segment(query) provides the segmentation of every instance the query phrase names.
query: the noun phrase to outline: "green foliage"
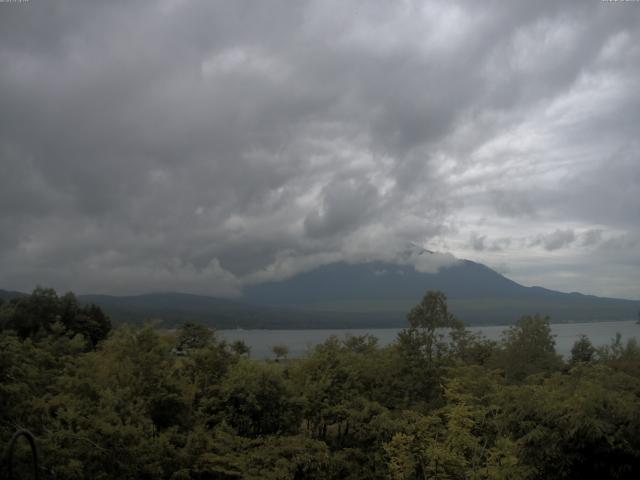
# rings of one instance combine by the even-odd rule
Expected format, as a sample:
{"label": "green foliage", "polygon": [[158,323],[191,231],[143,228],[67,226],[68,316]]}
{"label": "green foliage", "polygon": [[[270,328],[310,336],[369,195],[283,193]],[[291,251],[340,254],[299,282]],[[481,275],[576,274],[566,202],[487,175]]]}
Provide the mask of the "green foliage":
{"label": "green foliage", "polygon": [[521,464],[515,444],[494,427],[493,421],[494,409],[494,397],[501,387],[499,377],[477,365],[451,368],[445,387],[446,404],[428,415],[422,415],[412,411],[405,412],[406,424],[402,431],[396,434],[385,446],[389,461],[390,477],[396,479],[449,478],[461,479],[510,478],[515,479],[526,478],[527,467]]}
{"label": "green foliage", "polygon": [[448,311],[445,295],[441,292],[428,291],[419,304],[410,311],[407,317],[409,328],[402,331],[399,336],[399,342],[415,355],[426,357],[427,361],[431,362],[436,358],[440,358],[448,352],[448,345],[444,340],[445,334],[452,330],[459,330],[463,328],[463,324]]}
{"label": "green foliage", "polygon": [[255,436],[288,433],[295,430],[301,420],[299,414],[299,407],[280,370],[276,365],[242,360],[231,369],[221,385],[219,397],[213,401],[217,405],[213,408],[219,415],[220,420],[226,421],[242,436]]}
{"label": "green foliage", "polygon": [[496,397],[497,408],[500,414],[496,419],[499,428],[510,432],[513,438],[520,446],[520,458],[534,469],[536,478],[561,479],[586,478],[633,478],[640,470],[640,401],[638,395],[640,385],[638,379],[615,371],[605,366],[590,366],[583,364],[567,374],[557,373],[539,384],[522,385],[501,389]]}
{"label": "green foliage", "polygon": [[14,298],[0,305],[0,330],[14,330],[21,339],[32,338],[53,333],[54,325],[61,324],[64,328],[63,333],[71,338],[79,334],[84,336],[94,348],[97,343],[106,338],[111,329],[111,321],[97,305],[80,305],[72,292],[59,297],[54,290],[38,287],[28,296]]}
{"label": "green foliage", "polygon": [[420,303],[413,308],[407,317],[410,326],[399,333],[397,342],[398,364],[402,367],[397,377],[405,381],[399,387],[408,394],[404,402],[408,407],[419,398],[424,408],[431,408],[441,396],[441,384],[442,368],[451,362],[457,353],[461,355],[463,351],[472,356],[471,345],[475,339],[466,332],[463,323],[454,317],[448,310],[445,295],[441,292],[428,291],[424,296]]}
{"label": "green foliage", "polygon": [[571,350],[570,364],[575,365],[581,363],[592,363],[595,359],[596,350],[586,336],[582,335],[574,344]]}
{"label": "green foliage", "polygon": [[250,348],[244,341],[240,340],[236,340],[230,346],[232,351],[238,355],[245,355],[248,357],[250,354]]}
{"label": "green foliage", "polygon": [[[382,348],[372,336],[330,338],[302,358],[280,362],[252,360],[244,343],[228,345],[205,327],[189,322],[176,332],[162,332],[150,327],[121,327],[105,336],[92,334],[91,323],[101,315],[78,304],[70,293],[60,298],[49,290],[39,290],[27,299],[0,304],[3,329],[0,333],[0,444],[4,445],[16,429],[23,426],[35,433],[44,471],[51,478],[206,480],[211,479],[475,479],[550,479],[599,478],[636,479],[640,471],[640,348],[634,339],[623,343],[619,335],[606,347],[595,350],[585,338],[577,341],[567,366],[556,354],[547,318],[525,317],[506,332],[499,344],[471,334],[448,313],[444,296],[430,291],[409,316],[410,325],[392,345]],[[273,351],[281,359],[287,354],[284,348]]]}
{"label": "green foliage", "polygon": [[286,359],[289,353],[289,348],[285,345],[276,345],[271,348],[273,352],[276,357],[276,361],[278,361],[281,359]]}
{"label": "green foliage", "polygon": [[548,317],[535,316],[523,316],[517,323],[509,328],[503,335],[502,348],[497,359],[497,366],[503,369],[507,380],[512,383],[521,382],[531,375],[539,373],[548,373],[559,370],[563,365],[562,358],[555,352],[555,341],[551,333]]}
{"label": "green foliage", "polygon": [[190,350],[204,348],[210,345],[214,339],[214,333],[210,328],[203,325],[192,322],[185,322],[180,329],[176,347],[178,351],[183,352]]}

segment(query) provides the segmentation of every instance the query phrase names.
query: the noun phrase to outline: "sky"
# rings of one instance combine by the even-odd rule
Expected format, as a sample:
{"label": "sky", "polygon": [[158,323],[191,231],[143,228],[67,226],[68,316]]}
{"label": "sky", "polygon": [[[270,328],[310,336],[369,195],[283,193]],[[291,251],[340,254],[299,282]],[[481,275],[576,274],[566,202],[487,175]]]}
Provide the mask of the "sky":
{"label": "sky", "polygon": [[570,1],[279,1],[209,0],[109,1],[25,0],[0,3],[0,288],[28,291],[38,285],[85,293],[131,294],[169,290],[236,298],[244,285],[287,277],[329,262],[396,261],[410,244],[440,252],[438,263],[454,256],[481,262],[525,285],[633,299],[640,299],[640,2]]}

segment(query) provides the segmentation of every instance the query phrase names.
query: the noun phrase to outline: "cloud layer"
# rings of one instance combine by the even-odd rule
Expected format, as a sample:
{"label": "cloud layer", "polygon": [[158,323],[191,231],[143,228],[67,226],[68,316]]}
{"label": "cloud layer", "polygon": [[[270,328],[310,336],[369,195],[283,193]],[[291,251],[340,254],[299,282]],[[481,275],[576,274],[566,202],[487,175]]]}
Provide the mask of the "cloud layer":
{"label": "cloud layer", "polygon": [[334,260],[394,259],[410,242],[486,263],[527,284],[633,298],[640,297],[640,169],[638,126],[640,122],[640,6],[632,2],[353,2],[143,1],[85,2],[34,1],[0,6],[0,287],[30,290],[37,283],[84,292],[134,293],[155,290],[177,290],[226,296],[237,295],[244,283],[278,278]]}

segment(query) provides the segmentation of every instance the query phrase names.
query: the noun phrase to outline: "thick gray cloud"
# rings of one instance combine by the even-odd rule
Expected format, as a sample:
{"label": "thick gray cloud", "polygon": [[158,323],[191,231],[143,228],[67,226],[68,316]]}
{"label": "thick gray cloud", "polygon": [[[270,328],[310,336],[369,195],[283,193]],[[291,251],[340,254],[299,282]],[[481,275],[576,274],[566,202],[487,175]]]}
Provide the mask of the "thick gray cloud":
{"label": "thick gray cloud", "polygon": [[409,242],[499,266],[516,280],[562,289],[639,298],[638,242],[640,235],[640,164],[637,126],[640,119],[640,6],[632,2],[353,2],[311,1],[289,2],[142,1],[86,2],[32,0],[0,7],[0,287],[28,289],[38,283],[85,292],[131,292],[179,290],[228,296],[237,295],[244,283],[282,277],[334,260],[396,259]]}
{"label": "thick gray cloud", "polygon": [[537,245],[541,244],[548,252],[569,246],[576,240],[575,232],[571,229],[561,230],[559,229],[549,234],[539,236],[531,245]]}

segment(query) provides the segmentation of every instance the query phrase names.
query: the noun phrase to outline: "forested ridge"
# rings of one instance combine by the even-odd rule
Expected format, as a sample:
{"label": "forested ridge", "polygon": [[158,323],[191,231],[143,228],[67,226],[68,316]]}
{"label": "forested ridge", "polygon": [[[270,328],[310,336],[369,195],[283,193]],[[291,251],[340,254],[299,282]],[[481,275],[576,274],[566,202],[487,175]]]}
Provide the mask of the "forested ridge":
{"label": "forested ridge", "polygon": [[[79,304],[73,293],[59,296],[51,289],[37,289],[30,295],[0,302],[0,447],[4,447],[17,429],[26,428],[34,434],[40,455],[41,478],[82,479],[516,479],[638,478],[640,470],[640,348],[633,338],[624,343],[618,335],[609,346],[595,349],[585,337],[576,343],[568,360],[557,355],[547,318],[526,315],[507,329],[498,343],[470,333],[447,309],[446,296],[431,291],[407,314],[407,325],[392,345],[381,348],[372,336],[331,338],[300,359],[287,359],[286,347],[276,346],[273,360],[253,360],[246,345],[226,343],[204,326],[189,322],[174,332],[145,327],[122,326],[115,329],[99,307]],[[18,443],[16,463],[21,478],[30,478],[27,443]]]}

